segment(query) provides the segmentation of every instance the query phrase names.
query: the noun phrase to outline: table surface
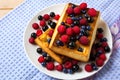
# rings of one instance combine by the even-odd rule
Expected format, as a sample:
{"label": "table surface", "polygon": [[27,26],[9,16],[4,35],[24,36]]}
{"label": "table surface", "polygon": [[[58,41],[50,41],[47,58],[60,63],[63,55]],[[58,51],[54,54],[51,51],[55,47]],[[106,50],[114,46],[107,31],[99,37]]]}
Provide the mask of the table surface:
{"label": "table surface", "polygon": [[[12,11],[10,13],[0,20],[0,80],[59,80],[48,76],[41,72],[32,65],[29,61],[25,53],[23,45],[23,34],[25,29],[27,25],[29,20],[31,20],[33,16],[34,16],[44,8],[45,8],[54,4],[66,3],[70,2],[79,4],[79,3],[83,2],[83,0],[42,0],[24,0],[26,1]],[[89,7],[93,7],[101,12],[101,15],[102,17],[108,25],[110,29],[113,36],[113,54],[112,54],[110,59],[103,69],[101,70],[96,74],[91,77],[84,79],[87,80],[120,80],[120,54],[120,30],[120,12],[119,14],[120,8],[120,0],[84,0],[86,2],[87,2]]]}
{"label": "table surface", "polygon": [[25,0],[0,0],[0,18],[1,18],[7,14],[12,10],[15,8]]}

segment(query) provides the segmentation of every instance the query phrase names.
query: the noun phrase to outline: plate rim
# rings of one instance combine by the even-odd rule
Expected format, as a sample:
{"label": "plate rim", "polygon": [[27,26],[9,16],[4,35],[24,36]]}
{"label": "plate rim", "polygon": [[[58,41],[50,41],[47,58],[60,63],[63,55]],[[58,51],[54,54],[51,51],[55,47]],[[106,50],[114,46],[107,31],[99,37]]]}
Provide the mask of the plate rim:
{"label": "plate rim", "polygon": [[[28,59],[32,64],[33,66],[34,64],[35,68],[37,68],[40,72],[44,73],[49,76],[54,78],[63,79],[70,79],[72,78],[67,78],[57,77],[53,75],[48,74],[48,73],[43,71],[38,68],[39,67],[35,65],[35,64],[31,59],[27,52],[25,45],[26,40],[25,39],[25,34],[27,29],[29,25],[36,16],[41,12],[48,8],[60,5],[64,5],[67,3],[63,3],[61,4],[56,4],[46,7],[45,8],[41,10],[29,20],[25,29],[23,33],[23,45],[25,53]],[[111,50],[111,52],[107,54],[111,54],[109,55],[109,59],[106,60],[104,65],[101,67],[100,68],[100,69],[95,72],[94,73],[89,75],[90,76],[79,78],[73,78],[76,79],[83,79],[91,76],[99,72],[108,62],[112,53],[112,49]],[[103,20],[104,19],[100,17],[100,21],[101,19],[102,23],[103,21],[106,26],[107,27],[108,27],[108,30],[110,34],[110,35],[112,39],[112,35],[108,26],[107,23]],[[111,39],[112,44],[113,44],[113,40]],[[111,45],[111,48],[114,48],[113,47],[113,45]]]}

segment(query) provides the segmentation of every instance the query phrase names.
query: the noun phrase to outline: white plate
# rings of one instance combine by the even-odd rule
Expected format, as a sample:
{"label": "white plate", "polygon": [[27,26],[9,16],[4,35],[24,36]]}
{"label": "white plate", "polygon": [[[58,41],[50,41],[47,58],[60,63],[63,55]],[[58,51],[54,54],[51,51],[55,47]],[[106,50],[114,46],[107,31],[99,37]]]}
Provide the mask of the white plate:
{"label": "white plate", "polygon": [[[58,5],[54,5],[45,9],[41,11],[35,16],[34,16],[30,22],[29,22],[27,27],[26,28],[25,32],[24,33],[24,48],[26,52],[27,57],[28,57],[32,64],[42,72],[52,77],[54,77],[60,79],[82,79],[90,76],[98,72],[103,66],[101,67],[96,71],[90,72],[86,72],[84,69],[84,67],[86,63],[81,63],[80,66],[82,69],[82,71],[77,73],[71,74],[66,74],[62,72],[59,72],[55,70],[54,71],[50,71],[43,67],[42,67],[38,61],[39,56],[40,56],[36,51],[36,49],[39,47],[35,45],[31,45],[28,41],[29,38],[32,32],[36,32],[35,31],[32,27],[32,25],[31,27],[32,23],[36,22],[40,22],[37,20],[38,15],[42,14],[40,15],[42,15],[46,13],[48,13],[48,14],[52,11],[56,13],[61,14],[61,13],[64,8],[65,4],[56,4]],[[111,50],[111,52],[106,54],[107,58],[107,61],[106,59],[104,66],[108,61],[112,52],[112,38],[111,33],[106,23],[101,19],[99,26],[103,28],[104,32],[104,36],[108,39],[108,43]]]}

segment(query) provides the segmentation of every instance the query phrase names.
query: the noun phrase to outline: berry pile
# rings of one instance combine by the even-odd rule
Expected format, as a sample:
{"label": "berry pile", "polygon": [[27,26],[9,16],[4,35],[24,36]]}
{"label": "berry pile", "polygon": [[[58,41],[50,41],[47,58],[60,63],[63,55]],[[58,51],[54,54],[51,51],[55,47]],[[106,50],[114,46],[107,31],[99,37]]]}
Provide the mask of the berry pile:
{"label": "berry pile", "polygon": [[[43,16],[41,15],[38,16],[39,24],[38,23],[34,23],[32,24],[32,28],[36,30],[36,33],[33,32],[30,37],[29,40],[29,41],[31,44],[35,44],[34,39],[35,41],[35,38],[39,36],[50,27],[50,28],[55,29],[56,25],[56,22],[59,18],[60,17],[59,14],[55,14],[54,12],[50,12],[50,14],[44,14]],[[51,37],[54,31],[52,29],[49,33],[50,38]],[[53,22],[53,20],[54,20],[54,21]],[[56,20],[56,21],[55,22],[55,20]],[[49,41],[50,41],[50,40],[49,39]]]}
{"label": "berry pile", "polygon": [[91,24],[94,20],[94,17],[97,16],[97,11],[93,8],[87,8],[87,4],[86,3],[82,3],[78,6],[77,6],[73,4],[70,4],[72,5],[68,7],[66,11],[68,17],[64,19],[66,20],[64,21],[58,26],[57,30],[60,35],[60,37],[57,41],[56,39],[56,45],[60,46],[67,45],[67,47],[71,49],[75,49],[76,48],[79,52],[80,50],[80,52],[84,50],[80,48],[82,48],[83,47],[79,47],[76,45],[76,41],[85,46],[85,45],[89,45],[90,44],[89,35],[93,35],[91,34],[90,33],[91,29],[90,22]]}
{"label": "berry pile", "polygon": [[85,66],[85,70],[88,72],[90,72],[94,70],[95,70],[99,69],[97,68],[103,66],[105,61],[106,61],[106,57],[107,59],[106,54],[108,52],[110,52],[110,48],[107,42],[107,37],[106,39],[103,35],[103,29],[102,28],[98,28],[97,31],[96,40],[94,44],[93,45],[90,56],[90,61],[92,61],[92,63],[90,64],[86,64]]}

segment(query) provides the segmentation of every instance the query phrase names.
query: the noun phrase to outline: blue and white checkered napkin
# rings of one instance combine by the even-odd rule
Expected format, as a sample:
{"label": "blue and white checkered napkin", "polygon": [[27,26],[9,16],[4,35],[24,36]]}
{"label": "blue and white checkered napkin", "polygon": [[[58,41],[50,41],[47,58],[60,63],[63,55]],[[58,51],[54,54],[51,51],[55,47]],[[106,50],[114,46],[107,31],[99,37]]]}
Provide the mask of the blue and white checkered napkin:
{"label": "blue and white checkered napkin", "polygon": [[[29,20],[37,13],[42,9],[52,5],[54,4],[67,3],[69,2],[76,3],[80,4],[79,3],[83,2],[83,0],[26,0],[23,4],[18,7],[0,21],[0,80],[58,80],[48,76],[41,72],[32,65],[28,60],[25,54],[23,46],[23,33],[26,27]],[[119,53],[120,53],[119,47],[120,43],[119,38],[120,38],[119,33],[120,26],[119,22],[120,22],[119,18],[120,14],[120,0],[85,0],[85,2],[87,2],[90,8],[91,7],[95,7],[96,9],[101,11],[101,14],[103,18],[108,24],[110,26],[114,25],[113,26],[111,28],[114,38],[114,50],[110,60],[109,61],[101,71],[92,77],[95,80],[120,80],[120,62],[120,57]],[[113,25],[114,22],[116,22],[115,24]]]}

